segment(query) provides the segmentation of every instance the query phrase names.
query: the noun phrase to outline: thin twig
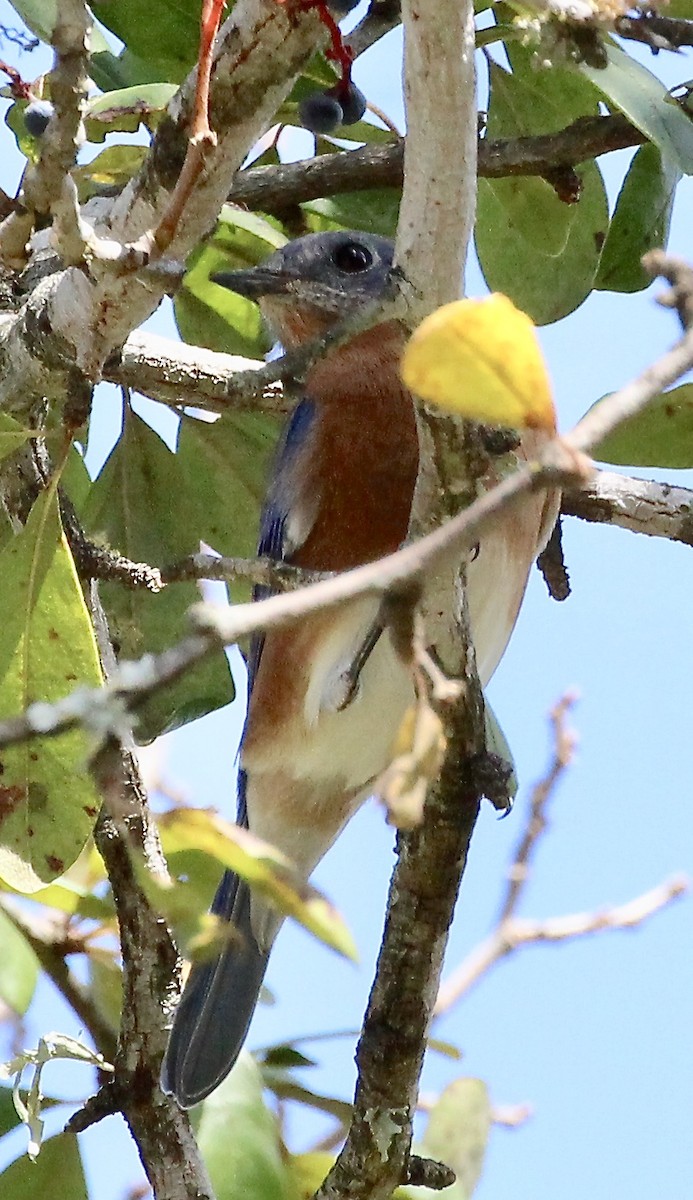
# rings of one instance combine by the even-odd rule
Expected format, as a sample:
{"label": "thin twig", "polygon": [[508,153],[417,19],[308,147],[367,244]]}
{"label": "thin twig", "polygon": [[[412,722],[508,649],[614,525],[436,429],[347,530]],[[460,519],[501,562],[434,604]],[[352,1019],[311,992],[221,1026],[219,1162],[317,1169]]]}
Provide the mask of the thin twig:
{"label": "thin twig", "polygon": [[183,212],[202,173],[209,155],[217,145],[217,139],[209,123],[209,96],[214,40],[218,31],[224,0],[203,0],[200,29],[200,37],[195,92],[193,100],[188,145],[184,162],[168,205],[152,235],[151,242],[159,255],[164,253],[173,240]]}
{"label": "thin twig", "polygon": [[550,713],[553,736],[553,757],[545,777],[534,787],[530,801],[527,821],[508,873],[508,886],[497,921],[499,925],[515,912],[529,876],[529,867],[532,855],[546,828],[546,814],[547,806],[561,777],[572,761],[576,743],[576,739],[566,720],[568,712],[575,702],[574,694],[565,694]]}
{"label": "thin twig", "polygon": [[64,926],[57,926],[45,919],[39,920],[32,917],[9,897],[3,897],[0,901],[0,906],[34,951],[41,966],[74,1012],[92,1039],[96,1048],[109,1063],[114,1061],[117,1038],[112,1026],[99,1010],[90,991],[74,974],[68,964],[68,957],[73,954],[83,952],[84,947],[80,939],[71,937],[66,931]]}
{"label": "thin twig", "polygon": [[435,1017],[446,1013],[475,987],[492,967],[505,957],[522,947],[545,942],[564,941],[610,930],[634,928],[687,892],[690,885],[686,878],[678,876],[621,905],[593,912],[578,913],[544,920],[534,920],[512,916],[496,928],[489,937],[479,944],[455,970],[441,987],[435,1007]]}
{"label": "thin twig", "polygon": [[277,591],[290,591],[332,577],[332,573],[314,571],[264,557],[258,557],[253,559],[220,556],[198,553],[176,563],[161,568],[160,574],[163,582],[168,583],[191,580],[208,580],[231,581],[243,579],[257,586],[265,586]]}
{"label": "thin twig", "polygon": [[529,805],[527,819],[508,873],[508,884],[495,925],[489,936],[479,943],[453,971],[440,988],[434,1008],[434,1017],[446,1013],[471,991],[494,965],[521,947],[542,942],[566,940],[608,930],[636,927],[689,889],[687,878],[677,876],[625,904],[601,910],[539,920],[517,917],[517,910],[528,878],[531,859],[547,826],[546,809],[558,781],[572,759],[575,742],[574,736],[566,723],[566,714],[574,700],[569,694],[560,700],[551,713],[554,743],[552,760],[545,776],[535,787]]}

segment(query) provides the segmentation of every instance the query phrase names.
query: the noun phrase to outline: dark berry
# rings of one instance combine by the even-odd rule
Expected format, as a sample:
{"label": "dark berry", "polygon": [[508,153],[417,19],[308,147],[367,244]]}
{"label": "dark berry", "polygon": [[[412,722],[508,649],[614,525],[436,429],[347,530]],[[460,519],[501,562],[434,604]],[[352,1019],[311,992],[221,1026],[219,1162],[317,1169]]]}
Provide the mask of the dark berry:
{"label": "dark berry", "polygon": [[344,17],[356,7],[360,0],[327,0],[328,7],[333,14],[339,18]]}
{"label": "dark berry", "polygon": [[25,108],[23,117],[26,129],[29,134],[34,137],[39,138],[43,135],[53,115],[54,110],[53,106],[49,101],[35,100]]}
{"label": "dark berry", "polygon": [[314,92],[300,101],[298,107],[298,114],[301,125],[308,130],[317,134],[326,134],[334,132],[343,122],[343,111],[340,103],[335,96],[322,92]]}
{"label": "dark berry", "polygon": [[343,112],[342,123],[347,126],[355,124],[363,118],[367,105],[366,96],[351,82],[345,87],[339,85],[329,93],[337,99]]}

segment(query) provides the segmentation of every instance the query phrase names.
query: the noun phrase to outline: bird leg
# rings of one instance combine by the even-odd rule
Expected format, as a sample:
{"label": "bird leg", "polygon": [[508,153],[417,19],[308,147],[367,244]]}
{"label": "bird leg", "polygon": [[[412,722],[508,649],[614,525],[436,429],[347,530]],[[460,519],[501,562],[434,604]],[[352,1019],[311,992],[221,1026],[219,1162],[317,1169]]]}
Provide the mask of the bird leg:
{"label": "bird leg", "polygon": [[361,674],[366,665],[382,634],[384,627],[380,622],[376,621],[372,625],[355,654],[350,664],[340,677],[339,684],[342,691],[338,701],[335,705],[335,710],[341,712],[353,702],[358,690]]}

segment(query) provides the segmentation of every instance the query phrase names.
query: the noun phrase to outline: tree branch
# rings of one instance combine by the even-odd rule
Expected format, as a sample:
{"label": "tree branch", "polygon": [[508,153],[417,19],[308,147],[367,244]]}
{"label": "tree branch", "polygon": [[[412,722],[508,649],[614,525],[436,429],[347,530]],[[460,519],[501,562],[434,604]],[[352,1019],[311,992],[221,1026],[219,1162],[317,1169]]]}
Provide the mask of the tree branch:
{"label": "tree branch", "polygon": [[[129,336],[121,351],[106,362],[103,373],[105,379],[171,406],[180,407],[191,405],[196,408],[222,412],[231,407],[285,415],[289,406],[277,381],[263,377],[259,385],[252,389],[246,387],[251,372],[263,370],[266,364],[261,361],[212,351],[147,332],[137,331]],[[237,382],[240,375],[244,381],[240,389]]]}
{"label": "tree branch", "polygon": [[[228,197],[229,202],[251,208],[270,212],[317,198],[347,192],[373,188],[402,186],[405,140],[397,139],[383,145],[370,146],[273,166],[250,167],[237,175]],[[571,167],[609,152],[642,144],[648,139],[620,113],[615,115],[580,118],[564,129],[552,134],[493,140],[482,138],[478,140],[478,176],[485,178],[503,178],[515,176],[543,176],[562,167]]]}
{"label": "tree branch", "polygon": [[566,515],[576,517],[590,522],[607,524],[650,536],[663,538],[693,546],[693,490],[649,480],[642,480],[606,471],[599,471],[579,490],[568,490],[563,493],[562,512]]}
{"label": "tree branch", "polygon": [[167,1036],[163,1018],[163,1002],[173,989],[177,955],[165,924],[151,907],[143,891],[132,857],[137,853],[149,869],[164,870],[163,863],[152,864],[151,851],[152,841],[146,797],[133,757],[115,741],[107,741],[92,767],[104,799],[104,808],[96,830],[96,841],[106,866],[116,905],[123,958],[123,999],[120,1035],[113,1079],[67,1126],[76,1133],[109,1112],[121,1111],[129,1124],[155,1197],[165,1200],[214,1200],[213,1193],[190,1126],[189,1119],[172,1098],[164,1096],[159,1089],[159,1071]]}
{"label": "tree branch", "polygon": [[55,111],[42,138],[39,161],[27,167],[15,210],[0,224],[0,256],[8,265],[20,267],[26,262],[25,245],[33,229],[35,215],[53,213],[55,220],[54,233],[64,261],[68,263],[81,263],[84,255],[85,243],[81,227],[76,191],[69,175],[75,163],[80,133],[88,70],[88,34],[91,27],[91,18],[84,0],[64,0],[57,9],[52,41],[55,51],[55,62],[51,77],[51,93]]}
{"label": "tree branch", "polygon": [[398,1183],[408,1180],[412,1120],[426,1043],[426,1036],[454,907],[480,802],[480,791],[473,768],[485,746],[483,700],[471,650],[465,683],[455,702],[442,709],[448,748],[438,782],[428,791],[423,822],[418,828],[398,835],[398,861],[391,883],[384,936],[357,1054],[358,1079],[352,1121],[345,1144],[330,1174],[316,1194],[316,1200],[337,1200],[342,1197],[386,1200]]}
{"label": "tree branch", "polygon": [[693,21],[669,17],[652,12],[641,12],[633,16],[625,16],[617,17],[614,23],[614,31],[622,38],[641,42],[647,45],[656,53],[661,49],[674,51],[686,46],[693,46]]}
{"label": "tree branch", "polygon": [[[477,120],[475,66],[474,15],[471,1],[439,0],[433,12],[418,0],[404,0],[405,52],[404,88],[408,131],[404,149],[404,179],[395,250],[395,264],[401,267],[419,299],[413,310],[417,318],[459,296],[463,283],[466,254],[473,228],[476,200]],[[444,105],[445,121],[439,118]]]}

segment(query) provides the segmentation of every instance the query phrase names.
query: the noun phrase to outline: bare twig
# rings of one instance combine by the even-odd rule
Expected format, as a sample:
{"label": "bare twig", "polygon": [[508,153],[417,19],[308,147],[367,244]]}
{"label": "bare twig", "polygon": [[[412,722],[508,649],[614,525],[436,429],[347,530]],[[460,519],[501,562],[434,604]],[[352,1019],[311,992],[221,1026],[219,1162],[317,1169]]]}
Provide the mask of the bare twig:
{"label": "bare twig", "polygon": [[494,1124],[510,1129],[517,1128],[526,1123],[533,1116],[533,1110],[531,1105],[527,1104],[510,1105],[494,1106],[491,1112],[491,1119]]}
{"label": "bare twig", "polygon": [[203,0],[201,19],[198,63],[187,150],[184,162],[166,210],[152,236],[152,244],[159,254],[163,253],[172,241],[184,210],[192,194],[195,185],[204,170],[207,157],[217,144],[216,136],[209,124],[209,96],[213,45],[219,26],[223,4],[221,0]]}
{"label": "bare twig", "polygon": [[676,309],[682,327],[685,331],[693,326],[693,269],[689,263],[660,249],[654,249],[644,254],[642,262],[645,269],[653,279],[661,275],[671,285],[669,291],[659,296],[658,301],[662,306]]}
{"label": "bare twig", "polygon": [[546,828],[546,808],[558,781],[572,759],[575,738],[565,723],[566,713],[573,701],[571,696],[564,696],[551,713],[554,738],[553,758],[545,777],[536,785],[531,798],[527,819],[508,874],[508,884],[495,926],[490,935],[474,948],[440,987],[433,1016],[439,1016],[448,1011],[470,992],[494,965],[522,946],[586,936],[602,931],[634,927],[640,924],[688,890],[688,881],[679,875],[623,905],[596,911],[540,920],[517,917],[517,909],[528,878],[531,859]]}
{"label": "bare twig", "polygon": [[[403,269],[419,300],[415,308],[417,317],[459,296],[463,282],[466,253],[473,226],[476,198],[477,119],[474,56],[474,16],[472,4],[453,0],[439,0],[434,14],[417,0],[404,0],[402,13],[405,30],[405,97],[408,129],[404,153],[404,181],[396,241],[395,263]],[[439,120],[441,103],[445,110],[445,121]]]}
{"label": "bare twig", "polygon": [[637,927],[689,890],[689,882],[683,877],[674,877],[625,904],[602,910],[540,920],[510,917],[468,955],[441,987],[435,1009],[436,1017],[447,1012],[475,987],[491,968],[505,957],[524,946],[547,942],[563,941],[607,931]]}
{"label": "bare twig", "polygon": [[529,875],[529,866],[532,854],[546,828],[546,811],[548,803],[560,778],[572,761],[576,742],[575,735],[566,722],[567,714],[576,700],[572,694],[565,694],[550,713],[553,736],[553,758],[546,775],[535,787],[531,797],[527,822],[508,874],[508,888],[497,919],[499,925],[515,912]]}
{"label": "bare twig", "polygon": [[195,408],[223,412],[229,408],[262,411],[282,415],[290,409],[277,380],[267,382],[264,376],[259,388],[249,389],[245,382],[239,387],[238,378],[248,381],[251,372],[263,370],[266,364],[262,361],[207,350],[146,332],[136,331],[127,340],[121,351],[105,363],[103,375],[105,379],[179,409],[194,403]]}
{"label": "bare twig", "polygon": [[401,20],[401,5],[400,0],[371,0],[368,11],[349,36],[348,45],[355,58],[358,56],[399,24]]}

